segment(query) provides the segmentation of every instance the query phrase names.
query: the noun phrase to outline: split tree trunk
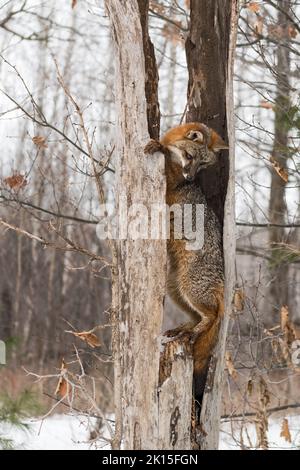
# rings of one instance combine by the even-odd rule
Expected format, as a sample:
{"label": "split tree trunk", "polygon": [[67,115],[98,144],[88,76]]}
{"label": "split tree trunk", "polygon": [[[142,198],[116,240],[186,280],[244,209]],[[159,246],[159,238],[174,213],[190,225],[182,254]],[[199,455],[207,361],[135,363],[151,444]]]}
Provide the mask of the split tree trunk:
{"label": "split tree trunk", "polygon": [[232,309],[232,303],[235,278],[235,222],[234,199],[234,150],[235,146],[234,129],[233,84],[233,69],[238,17],[238,0],[191,0],[191,20],[190,33],[186,43],[186,53],[189,73],[188,94],[188,105],[187,121],[196,121],[203,122],[214,129],[224,138],[228,138],[231,150],[221,152],[217,165],[202,172],[200,184],[208,203],[212,207],[222,224],[223,228],[223,240],[225,271],[225,315],[220,329],[219,340],[211,360],[201,410],[201,424],[197,430],[196,441],[201,449],[218,449],[221,408],[222,387],[225,364],[226,337],[229,319]]}
{"label": "split tree trunk", "polygon": [[[119,447],[122,439],[124,449],[189,449],[192,401],[192,353],[190,348],[185,349],[175,341],[167,343],[161,358],[161,333],[166,274],[166,241],[122,239],[117,245],[113,275],[113,291],[115,379],[116,434],[113,447]],[[132,0],[128,2],[108,0],[106,4],[113,30],[116,49],[116,109],[118,120],[117,124],[116,151],[118,158],[116,180],[116,198],[119,209],[123,190],[129,205],[136,203],[143,204],[150,212],[151,204],[164,204],[166,187],[164,172],[164,157],[157,155],[150,157],[144,154],[143,149],[149,138],[159,136],[159,109],[157,97],[157,73],[153,47],[148,35],[148,0]]]}
{"label": "split tree trunk", "polygon": [[[158,423],[156,410],[157,402],[158,375],[160,356],[160,334],[162,321],[166,271],[166,250],[165,243],[158,241],[125,239],[120,241],[118,248],[118,279],[113,281],[118,283],[118,299],[114,301],[118,309],[119,344],[115,346],[119,349],[119,365],[118,387],[120,395],[116,397],[116,406],[121,406],[122,434],[125,449],[156,448]],[[164,161],[162,156],[151,160],[144,154],[143,149],[149,138],[145,92],[146,86],[143,38],[138,1],[122,2],[115,0],[108,0],[106,4],[112,25],[116,49],[115,65],[116,103],[117,120],[116,151],[118,158],[116,180],[116,205],[120,208],[121,189],[129,204],[138,203],[150,209],[151,203],[163,203],[165,199]]]}
{"label": "split tree trunk", "polygon": [[[189,75],[188,90],[188,110],[186,118],[187,122],[196,121],[205,123],[216,131],[226,140],[227,136],[226,94],[231,18],[231,9],[237,0],[191,0],[190,7],[190,31],[186,43],[186,55]],[[224,212],[224,206],[227,189],[229,170],[229,160],[227,151],[221,151],[218,164],[206,170],[201,173],[201,187],[206,197],[208,204],[212,206],[219,219],[223,224]]]}
{"label": "split tree trunk", "polygon": [[[118,242],[113,287],[113,308],[117,330],[114,335],[115,359],[115,391],[117,436],[114,443],[115,449],[122,439],[124,449],[191,449],[192,371],[192,354],[191,347],[176,341],[167,342],[160,358],[161,331],[166,272],[166,246],[162,241],[124,239]],[[143,148],[150,135],[156,137],[159,129],[159,114],[157,100],[157,79],[153,49],[148,36],[147,20],[148,0],[135,0],[128,2],[109,0],[106,4],[112,26],[116,48],[116,98],[118,122],[117,127],[117,154],[119,159],[117,167],[116,184],[118,191],[116,197],[119,207],[122,195],[120,188],[125,189],[128,203],[141,203],[150,208],[151,203],[165,203],[165,179],[163,175],[164,162],[162,156],[148,157],[144,155]],[[203,413],[206,430],[206,438],[202,440],[203,448],[216,448],[219,425],[220,397],[227,322],[225,320],[222,327],[224,335],[218,346],[219,352],[211,378],[216,387],[210,398],[205,396]],[[234,247],[233,224],[233,167],[227,158],[225,166],[227,177],[221,176],[218,183],[223,190],[218,195],[220,204],[215,203],[223,220],[223,209],[230,167],[230,183],[226,200],[225,235],[225,248],[229,250],[226,262],[226,312],[230,312],[233,278],[232,268]],[[233,146],[232,69],[236,19],[236,2],[232,0],[232,15],[219,16],[226,18],[228,29],[226,61],[222,55],[224,74],[227,74],[231,17],[234,25],[232,29],[228,83],[223,91],[230,109],[228,122],[231,130],[230,142]],[[209,402],[214,408],[215,416],[208,412]],[[225,119],[226,102],[223,100],[221,108]],[[192,0],[192,10],[198,7],[196,2]],[[233,162],[233,150],[229,158]],[[219,127],[213,126],[222,134]]]}

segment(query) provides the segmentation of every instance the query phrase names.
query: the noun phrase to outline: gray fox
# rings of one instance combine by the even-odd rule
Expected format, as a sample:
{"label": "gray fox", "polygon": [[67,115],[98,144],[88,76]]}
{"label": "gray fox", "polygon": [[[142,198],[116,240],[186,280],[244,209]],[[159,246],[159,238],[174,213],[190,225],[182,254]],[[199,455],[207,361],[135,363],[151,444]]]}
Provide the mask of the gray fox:
{"label": "gray fox", "polygon": [[[145,153],[150,154],[160,151],[165,155],[165,163],[167,184],[166,201],[169,207],[175,204],[204,204],[204,244],[200,250],[187,250],[185,239],[175,239],[171,236],[167,243],[168,261],[168,277],[167,281],[168,293],[175,303],[191,317],[194,322],[167,333],[173,335],[180,333],[189,334],[194,343],[194,397],[201,402],[205,383],[208,363],[214,346],[216,342],[223,310],[224,273],[222,247],[222,232],[220,224],[214,212],[208,207],[205,197],[197,180],[198,173],[217,161],[217,151],[229,148],[222,139],[215,131],[200,123],[193,122],[173,128],[164,135],[160,141],[151,140],[145,147]],[[170,220],[171,234],[174,229]]]}

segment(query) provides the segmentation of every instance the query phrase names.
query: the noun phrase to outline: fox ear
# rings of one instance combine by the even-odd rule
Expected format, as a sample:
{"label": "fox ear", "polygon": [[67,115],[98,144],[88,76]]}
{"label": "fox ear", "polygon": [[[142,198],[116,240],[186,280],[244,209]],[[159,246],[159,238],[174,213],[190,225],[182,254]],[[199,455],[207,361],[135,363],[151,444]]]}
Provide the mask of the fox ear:
{"label": "fox ear", "polygon": [[195,141],[201,143],[205,142],[204,141],[204,137],[203,133],[197,130],[191,130],[186,134],[186,138],[188,138],[190,140]]}
{"label": "fox ear", "polygon": [[209,147],[208,145],[208,147],[215,152],[217,152],[220,150],[225,149],[229,149],[229,147],[219,135],[214,131],[211,132]]}

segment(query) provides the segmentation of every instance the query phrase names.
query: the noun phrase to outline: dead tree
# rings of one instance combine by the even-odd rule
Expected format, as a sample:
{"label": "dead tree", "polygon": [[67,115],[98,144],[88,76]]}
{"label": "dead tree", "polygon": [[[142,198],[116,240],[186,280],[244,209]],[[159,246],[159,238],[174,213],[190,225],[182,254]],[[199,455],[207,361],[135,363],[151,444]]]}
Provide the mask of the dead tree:
{"label": "dead tree", "polygon": [[[173,341],[167,343],[161,356],[161,331],[166,272],[166,249],[164,241],[142,240],[132,240],[124,238],[117,243],[117,253],[113,279],[113,307],[115,326],[115,374],[116,434],[114,446],[118,448],[122,437],[125,449],[188,449],[192,448],[191,429],[192,391],[192,356],[191,345]],[[112,27],[116,51],[116,71],[117,137],[116,148],[118,157],[116,181],[117,207],[121,207],[121,188],[125,188],[127,201],[142,204],[149,209],[152,203],[165,203],[164,163],[162,156],[148,157],[143,153],[143,149],[150,136],[158,137],[159,121],[159,109],[157,99],[157,74],[153,49],[149,38],[147,25],[148,1],[144,0],[125,2],[109,0],[106,4]],[[225,74],[222,106],[223,130],[230,126],[230,142],[233,146],[232,97],[232,67],[237,14],[236,1],[228,2],[230,12],[220,16],[222,31],[226,37],[221,72]],[[222,215],[227,187],[226,212],[224,235],[225,245],[228,255],[226,271],[228,278],[226,292],[227,316],[230,310],[233,279],[232,266],[228,259],[233,259],[234,243],[232,235],[233,199],[233,167],[226,156],[221,182],[223,191],[219,196]],[[216,385],[213,403],[218,414],[220,410],[220,399],[225,341],[221,340],[219,347],[219,361],[215,361],[216,374],[211,377]],[[207,438],[203,448],[217,448],[217,441],[219,422],[217,413],[215,419],[208,415]],[[226,100],[229,111],[226,122]],[[192,16],[197,2],[192,3]],[[217,6],[223,14],[225,7]],[[230,171],[230,185],[228,176]]]}
{"label": "dead tree", "polygon": [[[118,392],[116,396],[116,406],[122,408],[117,416],[121,421],[120,432],[124,441],[124,447],[128,449],[158,448],[158,426],[157,403],[158,375],[160,356],[160,338],[163,310],[163,302],[165,289],[166,255],[165,243],[160,241],[123,239],[118,244],[117,275],[113,282],[118,284],[115,302],[117,313],[118,342],[115,346],[119,352],[116,356],[118,375],[115,379]],[[118,120],[116,146],[118,157],[116,187],[125,189],[129,204],[138,203],[150,208],[151,203],[164,203],[165,197],[164,164],[162,156],[155,159],[147,159],[142,150],[149,139],[147,115],[145,66],[145,58],[144,41],[139,6],[143,8],[142,1],[122,2],[111,0],[106,3],[112,25],[116,50],[115,72],[116,76],[116,99]],[[120,208],[120,191],[115,195]]]}
{"label": "dead tree", "polygon": [[[290,95],[291,88],[290,83],[291,62],[289,45],[290,41],[289,28],[291,25],[288,18],[291,14],[291,0],[283,0],[277,4],[280,8],[278,12],[278,25],[283,28],[284,32],[283,36],[277,46],[277,62],[275,71],[276,85],[276,97],[274,109],[275,113],[274,128],[274,140],[272,152],[272,162],[282,168],[284,173],[287,169],[288,161],[291,153],[288,145],[289,137],[289,132],[292,126],[289,113],[291,108]],[[289,304],[289,266],[287,260],[281,260],[283,252],[282,243],[287,242],[287,236],[283,227],[271,227],[269,234],[269,240],[272,251],[273,264],[277,267],[271,270],[273,279],[270,289],[270,296],[274,311],[272,318],[273,322],[277,322],[279,317],[278,312],[281,306]],[[284,225],[286,221],[287,210],[286,199],[286,191],[287,179],[280,176],[273,170],[271,173],[271,186],[269,202],[269,218],[270,222],[275,224]]]}
{"label": "dead tree", "polygon": [[221,399],[227,329],[233,295],[234,282],[235,234],[234,203],[234,146],[233,81],[233,70],[238,14],[238,0],[217,0],[213,2],[209,0],[191,0],[190,25],[190,31],[186,43],[186,54],[189,74],[188,93],[188,104],[187,121],[196,121],[203,122],[213,128],[224,138],[228,137],[231,151],[222,151],[219,157],[218,164],[202,172],[200,183],[208,203],[213,209],[223,225],[223,241],[225,268],[225,316],[220,329],[219,340],[212,357],[205,388],[201,412],[201,425],[198,429],[196,440],[201,449],[214,449],[218,448],[219,426],[221,411]]}

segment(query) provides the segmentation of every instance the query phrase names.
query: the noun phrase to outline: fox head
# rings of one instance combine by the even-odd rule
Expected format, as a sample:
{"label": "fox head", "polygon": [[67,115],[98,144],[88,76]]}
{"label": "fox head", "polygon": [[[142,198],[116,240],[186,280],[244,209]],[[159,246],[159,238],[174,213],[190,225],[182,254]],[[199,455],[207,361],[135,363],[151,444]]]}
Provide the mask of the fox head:
{"label": "fox head", "polygon": [[161,144],[168,149],[169,157],[172,163],[181,168],[183,177],[188,181],[193,181],[200,170],[204,169],[216,162],[216,155],[219,150],[224,149],[228,149],[228,146],[216,132],[205,125],[201,123],[192,122],[173,128],[165,134],[161,140]]}

